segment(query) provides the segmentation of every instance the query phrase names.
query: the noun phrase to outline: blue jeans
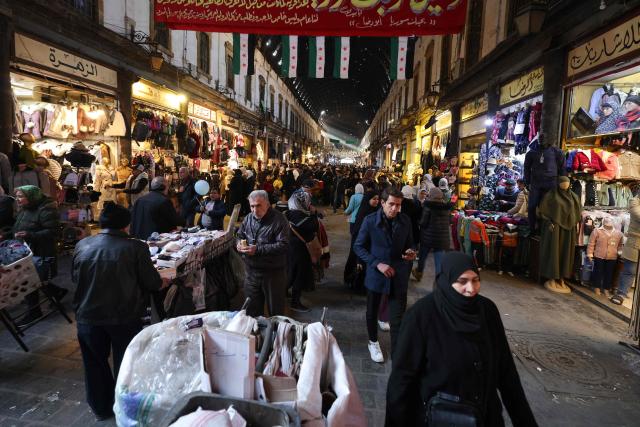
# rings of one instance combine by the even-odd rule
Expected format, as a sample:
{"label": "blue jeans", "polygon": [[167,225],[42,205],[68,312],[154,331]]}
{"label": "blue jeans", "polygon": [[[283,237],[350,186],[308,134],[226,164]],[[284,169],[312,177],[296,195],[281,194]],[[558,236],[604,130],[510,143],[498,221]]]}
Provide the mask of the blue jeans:
{"label": "blue jeans", "polygon": [[433,251],[433,254],[435,266],[435,273],[436,275],[440,272],[441,268],[441,259],[445,252],[444,250],[437,250],[421,245],[419,251],[417,270],[418,272],[422,273],[424,270],[426,262],[429,252]]}
{"label": "blue jeans", "polygon": [[633,284],[635,280],[636,271],[637,267],[637,262],[629,261],[631,260],[624,259],[623,268],[619,278],[619,282],[618,287],[617,294],[626,298],[627,293]]}

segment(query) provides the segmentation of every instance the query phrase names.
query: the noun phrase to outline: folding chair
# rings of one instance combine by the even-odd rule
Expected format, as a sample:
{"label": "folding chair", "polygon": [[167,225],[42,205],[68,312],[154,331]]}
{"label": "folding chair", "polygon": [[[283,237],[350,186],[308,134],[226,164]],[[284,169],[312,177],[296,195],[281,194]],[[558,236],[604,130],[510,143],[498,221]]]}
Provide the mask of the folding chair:
{"label": "folding chair", "polygon": [[[70,323],[73,323],[66,313],[62,304],[51,295],[47,287],[50,272],[43,282],[36,269],[33,254],[5,266],[0,266],[0,320],[25,352],[30,351],[22,338],[26,330],[57,311]],[[44,293],[45,298],[38,302],[39,307],[49,302],[55,309],[44,312],[43,315],[26,326],[20,326],[15,322],[29,311],[25,311],[12,316],[8,309],[19,304],[27,295],[40,290]],[[51,259],[42,259],[43,263],[52,263]],[[49,267],[48,272],[53,271]]]}

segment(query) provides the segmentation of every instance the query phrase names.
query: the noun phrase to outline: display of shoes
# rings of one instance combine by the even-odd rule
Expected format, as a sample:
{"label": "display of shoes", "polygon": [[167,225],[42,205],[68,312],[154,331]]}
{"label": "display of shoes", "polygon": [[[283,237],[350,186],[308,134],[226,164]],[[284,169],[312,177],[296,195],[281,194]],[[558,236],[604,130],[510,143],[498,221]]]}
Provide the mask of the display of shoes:
{"label": "display of shoes", "polygon": [[378,341],[374,342],[369,341],[368,346],[368,347],[372,361],[376,362],[377,363],[384,363],[384,357]]}
{"label": "display of shoes", "polygon": [[385,332],[390,331],[390,326],[388,322],[378,321],[378,325],[380,330]]}

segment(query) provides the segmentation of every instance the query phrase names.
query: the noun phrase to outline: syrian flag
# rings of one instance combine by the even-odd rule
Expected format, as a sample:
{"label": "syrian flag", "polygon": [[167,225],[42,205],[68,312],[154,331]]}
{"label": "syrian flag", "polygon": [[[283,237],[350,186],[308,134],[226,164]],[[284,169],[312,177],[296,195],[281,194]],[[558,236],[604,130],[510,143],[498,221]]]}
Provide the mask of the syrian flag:
{"label": "syrian flag", "polygon": [[415,43],[416,39],[407,37],[395,37],[391,39],[391,52],[390,56],[391,62],[389,75],[390,75],[391,80],[402,80],[411,79],[413,76],[413,66]]}
{"label": "syrian flag", "polygon": [[282,37],[282,54],[281,75],[284,77],[295,78],[298,74],[299,62],[300,54],[299,37],[294,35],[286,35]]}
{"label": "syrian flag", "polygon": [[336,37],[334,43],[334,52],[335,60],[333,70],[333,78],[348,79],[349,77],[349,69],[350,47],[350,37]]}
{"label": "syrian flag", "polygon": [[310,78],[324,78],[327,67],[327,40],[323,35],[318,37],[309,37],[309,64],[308,69]]}
{"label": "syrian flag", "polygon": [[233,73],[237,75],[253,75],[254,71],[255,35],[233,33]]}

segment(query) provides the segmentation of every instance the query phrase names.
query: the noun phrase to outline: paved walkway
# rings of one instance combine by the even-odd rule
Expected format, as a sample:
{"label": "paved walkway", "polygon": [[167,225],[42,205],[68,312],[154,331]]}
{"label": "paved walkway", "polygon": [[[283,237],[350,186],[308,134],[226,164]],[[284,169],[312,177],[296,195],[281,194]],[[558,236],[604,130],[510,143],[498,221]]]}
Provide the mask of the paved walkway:
{"label": "paved walkway", "polygon": [[[640,414],[640,358],[617,343],[623,337],[627,326],[618,319],[574,295],[555,295],[532,283],[485,271],[482,275],[482,293],[496,302],[502,315],[526,392],[540,426],[637,426]],[[29,353],[23,353],[6,331],[0,331],[0,426],[113,426],[113,421],[96,423],[84,400],[83,377],[80,354],[75,335],[75,325],[69,325],[59,316],[53,316],[27,332],[26,342],[33,350]],[[312,312],[298,317],[305,321],[319,320],[323,305],[328,307],[328,321],[355,376],[371,426],[381,426],[384,418],[386,384],[391,364],[378,365],[369,360],[364,317],[365,297],[353,295],[342,286],[342,269],[348,253],[347,226],[344,215],[328,215],[327,222],[332,252],[332,266],[327,272],[326,283],[303,297],[313,308]],[[430,291],[433,280],[431,259],[422,282],[410,282],[409,305]],[[389,347],[388,333],[381,333],[381,344],[387,356]]]}

